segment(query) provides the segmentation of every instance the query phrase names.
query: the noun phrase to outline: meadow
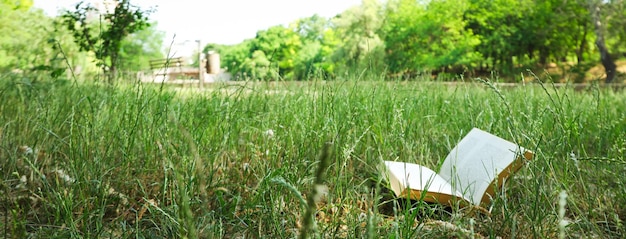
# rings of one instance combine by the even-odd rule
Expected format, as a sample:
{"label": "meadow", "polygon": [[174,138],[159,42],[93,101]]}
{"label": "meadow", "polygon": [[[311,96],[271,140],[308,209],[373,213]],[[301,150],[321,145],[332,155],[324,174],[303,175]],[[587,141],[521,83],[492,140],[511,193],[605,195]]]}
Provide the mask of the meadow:
{"label": "meadow", "polygon": [[[214,84],[203,90],[131,83],[111,86],[94,83],[66,82],[35,83],[7,78],[0,86],[0,236],[12,238],[291,238],[306,235],[312,238],[626,238],[626,94],[622,91],[592,85],[582,90],[535,83],[504,89],[485,81],[454,85],[420,82],[390,81],[335,81]],[[418,163],[437,170],[449,151],[474,126],[533,150],[536,156],[506,183],[486,212],[467,208],[450,208],[393,198],[381,173],[381,161],[390,160]]]}

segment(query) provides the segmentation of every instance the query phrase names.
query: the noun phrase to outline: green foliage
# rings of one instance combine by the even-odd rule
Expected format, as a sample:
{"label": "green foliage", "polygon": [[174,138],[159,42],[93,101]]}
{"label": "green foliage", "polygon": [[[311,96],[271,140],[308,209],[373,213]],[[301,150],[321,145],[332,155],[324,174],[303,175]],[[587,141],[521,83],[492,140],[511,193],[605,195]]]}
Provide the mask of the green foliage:
{"label": "green foliage", "polygon": [[344,72],[363,69],[373,69],[382,71],[384,43],[378,34],[378,32],[382,24],[383,13],[381,4],[376,0],[363,0],[362,4],[348,9],[332,20],[335,27],[336,35],[342,41],[337,46],[333,55],[333,61],[339,69],[337,70]]}
{"label": "green foliage", "polygon": [[[258,32],[256,37],[252,43],[251,52],[252,50],[252,60],[259,59],[263,62],[263,55],[271,62],[277,64],[273,66],[278,68],[278,72],[282,77],[290,79],[293,78],[293,72],[298,51],[300,50],[301,46],[300,36],[291,29],[279,25],[279,26],[270,27],[268,30],[263,30]],[[266,67],[263,63],[259,67]],[[264,53],[260,55],[259,51]]]}
{"label": "green foliage", "polygon": [[534,40],[531,38],[527,38],[522,35],[519,25],[525,23],[524,11],[528,9],[522,1],[510,0],[498,0],[493,2],[481,0],[472,0],[464,17],[466,19],[468,28],[472,30],[472,32],[480,37],[480,45],[475,48],[484,56],[481,67],[492,69],[496,67],[512,67],[512,57],[516,55],[516,50],[525,47],[519,41]]}
{"label": "green foliage", "polygon": [[476,50],[484,55],[481,66],[485,70],[499,70],[507,73],[513,70],[515,64],[531,65],[537,63],[545,65],[551,62],[560,62],[567,61],[569,57],[576,57],[579,63],[584,60],[590,49],[589,45],[592,29],[590,25],[589,14],[584,6],[575,1],[530,1],[504,0],[492,1],[472,0],[470,7],[465,15],[470,29],[481,38],[481,43]]}
{"label": "green foliage", "polygon": [[302,41],[302,46],[296,58],[294,73],[296,79],[303,80],[320,77],[326,78],[332,75],[334,71],[334,64],[331,60],[332,55],[335,48],[339,43],[334,34],[331,21],[317,15],[300,19],[292,23],[292,28],[299,34]]}
{"label": "green foliage", "polygon": [[144,11],[130,4],[129,0],[118,0],[113,12],[101,12],[96,8],[82,1],[77,4],[74,11],[66,11],[62,16],[67,28],[73,33],[75,41],[79,46],[81,51],[93,52],[95,56],[106,75],[109,83],[112,83],[117,73],[117,67],[120,63],[120,51],[122,47],[123,40],[129,35],[139,31],[149,26],[147,15],[149,12]]}
{"label": "green foliage", "polygon": [[129,35],[123,39],[121,43],[119,56],[120,62],[124,63],[119,65],[119,70],[128,71],[139,71],[149,69],[149,61],[155,59],[160,59],[164,58],[163,52],[162,52],[165,33],[157,30],[157,23],[152,23],[147,27]]}
{"label": "green foliage", "polygon": [[607,44],[609,44],[611,49],[615,49],[615,53],[621,54],[626,58],[626,29],[624,29],[626,25],[626,18],[618,16],[626,16],[626,1],[622,0],[618,1],[610,1],[610,5],[607,5],[603,10],[605,14],[607,27],[606,28],[608,35],[613,37],[609,39]]}
{"label": "green foliage", "polygon": [[539,62],[544,65],[550,57],[553,62],[558,62],[575,52],[580,47],[588,47],[586,46],[580,46],[590,41],[591,31],[590,22],[588,18],[589,14],[584,6],[574,1],[564,1],[553,0],[537,2],[533,7],[533,11],[525,17],[530,17],[534,20],[528,22],[524,27],[524,36],[535,38],[534,42],[523,45],[539,49]]}
{"label": "green foliage", "polygon": [[0,68],[9,68],[25,69],[34,67],[38,59],[45,50],[44,45],[47,45],[47,39],[40,36],[47,35],[44,28],[51,27],[51,25],[41,11],[17,11],[4,4],[0,4],[0,37]]}
{"label": "green foliage", "polygon": [[391,71],[395,73],[414,74],[424,71],[444,71],[455,68],[458,74],[460,70],[472,69],[482,56],[473,49],[480,43],[479,37],[474,35],[472,31],[465,28],[467,24],[463,19],[463,15],[470,5],[466,0],[431,1],[426,5],[411,0],[402,0],[391,4],[398,4],[389,14],[383,30],[386,44],[387,62]]}
{"label": "green foliage", "polygon": [[215,51],[219,53],[221,58],[221,65],[228,71],[234,74],[235,79],[243,79],[243,76],[246,70],[244,68],[244,62],[249,58],[251,50],[252,44],[252,40],[246,40],[240,44],[232,45],[223,45],[209,44],[204,48],[203,52],[206,53],[209,51]]}
{"label": "green foliage", "polygon": [[296,20],[292,25],[294,29],[294,31],[298,33],[303,42],[316,42],[322,40],[327,29],[331,27],[331,22],[327,19],[316,14],[310,17],[307,17]]}
{"label": "green foliage", "polygon": [[[255,77],[259,79],[278,79],[289,80],[326,79],[340,73],[352,70],[366,69],[380,71],[384,69],[384,52],[383,43],[377,32],[382,23],[382,7],[376,0],[367,0],[360,6],[352,8],[332,19],[326,19],[316,15],[294,21],[289,27],[275,26],[258,32],[256,37],[234,46],[224,46],[206,45],[211,48],[219,50],[229,70],[239,76]],[[254,69],[259,67],[264,69]]]}
{"label": "green foliage", "polygon": [[333,55],[338,45],[341,44],[342,40],[338,35],[337,31],[333,28],[329,28],[324,32],[323,37],[320,41],[321,47],[318,53],[317,57],[318,61],[315,61],[314,65],[322,71],[327,78],[332,78],[333,75],[337,74],[337,63],[333,60]]}
{"label": "green foliage", "polygon": [[67,67],[67,62],[72,62],[76,60],[80,57],[77,53],[75,46],[71,41],[72,37],[66,31],[55,31],[58,21],[49,17],[45,16],[41,10],[27,10],[15,9],[5,4],[0,4],[0,72],[6,72],[11,71],[15,73],[32,74],[35,79],[42,75],[51,75],[55,77],[59,77],[63,76]]}
{"label": "green foliage", "polygon": [[264,51],[260,50],[255,50],[252,54],[251,58],[247,58],[243,63],[241,67],[241,71],[244,75],[243,77],[247,79],[261,80],[265,80],[276,79],[277,74],[273,74],[270,67],[271,63]]}
{"label": "green foliage", "polygon": [[[268,69],[254,70],[255,67],[267,68],[265,59],[269,62],[270,79],[301,80],[327,78],[357,71],[374,75],[386,74],[415,76],[420,73],[479,76],[498,74],[510,81],[515,80],[529,68],[541,71],[558,66],[563,78],[558,81],[568,80],[568,74],[575,74],[575,80],[584,79],[587,66],[597,64],[598,55],[589,12],[585,1],[477,0],[443,0],[425,1],[399,0],[387,1],[384,5],[378,0],[364,0],[361,5],[353,7],[330,19],[326,19],[316,15],[296,20],[289,27],[275,26],[258,32],[256,37],[238,45],[220,47],[221,56],[226,60],[229,71],[240,76],[267,76]],[[626,5],[623,1],[607,1],[602,4],[602,19],[605,23],[606,41],[610,48],[615,48],[613,55],[620,57],[626,52],[624,21],[620,14],[624,13]]]}
{"label": "green foliage", "polygon": [[323,61],[324,56],[321,53],[322,44],[318,41],[306,41],[303,45],[296,58],[294,71],[297,75],[296,74],[295,78],[304,80],[314,75],[314,73],[322,73],[327,71],[321,67],[320,62]]}
{"label": "green foliage", "polygon": [[12,10],[19,10],[24,11],[28,10],[32,7],[33,3],[33,0],[1,0],[0,3],[0,5],[3,5],[7,7]]}

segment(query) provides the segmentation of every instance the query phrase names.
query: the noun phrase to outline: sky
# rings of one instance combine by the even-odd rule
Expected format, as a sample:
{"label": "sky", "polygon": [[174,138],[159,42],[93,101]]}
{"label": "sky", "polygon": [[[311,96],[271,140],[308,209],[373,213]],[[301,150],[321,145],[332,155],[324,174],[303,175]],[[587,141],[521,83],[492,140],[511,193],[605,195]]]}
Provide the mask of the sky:
{"label": "sky", "polygon": [[[204,46],[208,43],[229,44],[236,44],[250,38],[254,38],[258,30],[263,30],[276,25],[286,25],[300,18],[307,17],[317,14],[324,17],[332,17],[355,5],[359,5],[362,0],[208,0],[204,1],[198,0],[131,0],[131,3],[137,5],[143,9],[153,9],[157,10],[150,15],[150,19],[157,22],[157,28],[166,33],[165,44],[197,46],[196,40],[200,40]],[[34,0],[34,6],[42,9],[50,16],[55,16],[60,9],[72,9],[78,0]]]}

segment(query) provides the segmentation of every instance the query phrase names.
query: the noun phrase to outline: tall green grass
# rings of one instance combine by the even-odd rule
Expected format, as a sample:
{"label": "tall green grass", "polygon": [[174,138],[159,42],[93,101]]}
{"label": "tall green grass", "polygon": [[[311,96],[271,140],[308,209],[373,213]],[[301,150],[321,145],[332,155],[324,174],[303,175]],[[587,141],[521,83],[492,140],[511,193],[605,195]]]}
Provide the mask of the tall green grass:
{"label": "tall green grass", "polygon": [[[44,87],[7,79],[0,86],[0,235],[11,238],[34,237],[59,238],[76,237],[165,238],[294,238],[306,226],[311,238],[501,237],[505,238],[558,237],[561,230],[566,237],[625,237],[626,189],[624,176],[626,172],[626,94],[594,87],[581,91],[544,85],[527,85],[505,90],[486,83],[447,85],[424,83],[339,81],[335,82],[215,84],[204,91],[136,84],[113,87],[94,84],[51,84]],[[480,128],[534,150],[537,156],[509,181],[485,214],[469,209],[446,209],[439,206],[396,200],[388,190],[380,171],[381,160],[414,162],[437,169],[451,148],[473,127]],[[320,192],[316,199],[313,225],[304,225],[308,199],[314,189]],[[320,183],[318,154],[328,146],[328,166]],[[559,193],[567,192],[565,213],[560,215]],[[321,183],[327,188],[314,188]]]}

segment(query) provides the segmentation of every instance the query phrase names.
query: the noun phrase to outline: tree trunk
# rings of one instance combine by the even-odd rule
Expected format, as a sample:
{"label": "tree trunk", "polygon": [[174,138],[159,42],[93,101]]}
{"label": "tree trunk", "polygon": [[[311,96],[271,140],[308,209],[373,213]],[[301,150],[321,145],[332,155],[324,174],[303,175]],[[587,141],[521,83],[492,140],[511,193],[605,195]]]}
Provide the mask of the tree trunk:
{"label": "tree trunk", "polygon": [[108,84],[113,85],[117,77],[117,68],[115,64],[112,64],[109,69],[109,71],[107,75]]}
{"label": "tree trunk", "polygon": [[547,50],[545,46],[541,46],[539,52],[539,61],[540,65],[544,66],[544,67],[548,65],[549,51]]}
{"label": "tree trunk", "polygon": [[616,65],[610,55],[605,43],[604,36],[602,29],[600,14],[600,7],[601,3],[597,2],[590,6],[591,17],[595,29],[596,39],[596,45],[600,53],[602,65],[603,65],[605,69],[606,75],[605,83],[609,83],[613,82],[616,77]]}
{"label": "tree trunk", "polygon": [[581,23],[583,27],[583,33],[581,37],[580,43],[576,53],[577,57],[577,63],[580,64],[584,61],[584,54],[587,43],[588,24],[587,21],[585,21]]}
{"label": "tree trunk", "polygon": [[108,71],[106,72],[107,80],[110,85],[113,85],[115,81],[117,78],[117,70],[118,56],[119,56],[117,52],[112,52],[111,55],[110,60],[111,60]]}

